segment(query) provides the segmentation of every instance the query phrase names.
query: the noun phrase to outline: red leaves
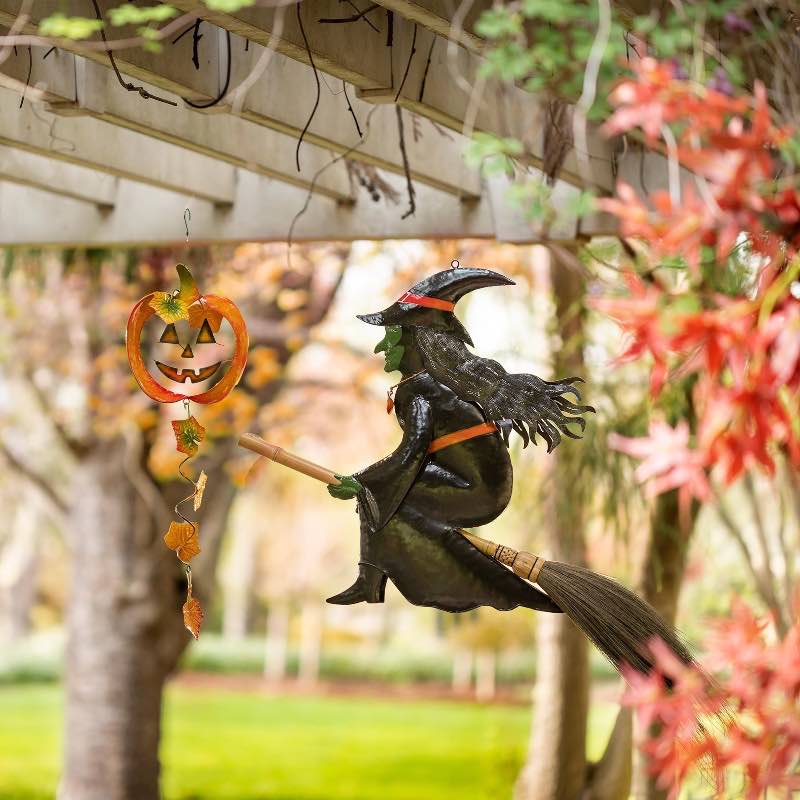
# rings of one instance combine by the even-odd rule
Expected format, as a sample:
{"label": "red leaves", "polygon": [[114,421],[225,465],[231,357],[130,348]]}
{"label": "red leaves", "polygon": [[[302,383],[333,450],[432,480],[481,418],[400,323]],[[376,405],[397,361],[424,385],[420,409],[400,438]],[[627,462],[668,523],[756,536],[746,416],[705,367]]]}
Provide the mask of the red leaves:
{"label": "red leaves", "polygon": [[[706,496],[705,473],[717,466],[728,484],[753,465],[772,473],[776,450],[782,450],[796,467],[800,467],[800,304],[789,295],[789,283],[800,271],[800,192],[792,175],[776,182],[779,165],[774,155],[788,134],[772,124],[764,86],[757,84],[752,97],[735,97],[681,78],[674,65],[645,58],[632,65],[634,77],[621,83],[610,96],[617,109],[604,128],[610,134],[641,128],[652,147],[662,135],[669,144],[660,148],[696,174],[683,186],[641,197],[626,183],[619,183],[616,197],[598,200],[599,207],[618,218],[623,236],[641,242],[636,266],[652,273],[668,259],[683,258],[690,269],[689,282],[680,291],[664,289],[671,281],[645,283],[633,275],[626,276],[629,296],[596,298],[592,306],[616,319],[628,337],[619,361],[651,357],[651,394],[657,398],[669,376],[696,375],[692,399],[697,421],[692,437],[681,425],[670,434],[681,441],[668,441],[669,436],[657,426],[645,440],[618,440],[619,448],[645,459],[638,475],[648,474],[651,493],[679,487],[684,498]],[[728,257],[745,236],[753,255],[739,267],[752,272],[756,295],[733,298],[718,294],[712,277],[729,269]]]}
{"label": "red leaves", "polygon": [[629,338],[618,361],[628,361],[647,355],[652,356],[651,393],[657,398],[669,374],[697,375],[692,402],[698,413],[695,452],[690,454],[688,428],[676,442],[668,442],[657,424],[648,439],[637,440],[636,446],[618,436],[617,448],[639,458],[658,461],[667,452],[682,453],[683,465],[651,484],[651,491],[658,492],[680,487],[679,477],[687,482],[683,495],[706,499],[699,472],[718,466],[726,484],[735,481],[747,467],[757,466],[772,474],[775,468],[775,447],[780,446],[794,465],[800,468],[800,428],[795,411],[800,405],[800,304],[787,293],[760,324],[759,317],[769,292],[758,303],[712,294],[705,298],[708,308],[698,308],[699,301],[691,295],[669,293],[652,284],[646,287],[637,277],[629,277],[630,296],[593,299],[592,306],[616,319]]}
{"label": "red leaves", "polygon": [[[713,684],[696,668],[678,663],[666,647],[656,641],[652,646],[658,669],[647,677],[633,671],[626,675],[630,684],[623,703],[634,708],[643,730],[652,731],[641,747],[649,755],[651,768],[661,785],[675,798],[687,773],[698,767],[713,771],[720,794],[725,789],[726,770],[731,767],[744,772],[746,783],[743,797],[755,800],[771,789],[789,791],[800,789],[800,777],[794,768],[800,759],[800,622],[780,642],[766,639],[767,620],[758,620],[746,605],[734,600],[732,617],[717,624],[709,646],[714,658],[708,666],[716,671]],[[671,678],[674,686],[667,690],[664,677]]]}
{"label": "red leaves", "polygon": [[672,489],[678,489],[681,515],[684,520],[689,520],[689,506],[692,496],[702,501],[709,500],[712,494],[706,477],[706,454],[689,448],[689,424],[682,420],[674,429],[665,423],[656,421],[650,424],[649,437],[629,438],[614,434],[609,434],[609,447],[642,460],[635,472],[636,479],[641,482],[648,482],[647,495],[653,496]]}

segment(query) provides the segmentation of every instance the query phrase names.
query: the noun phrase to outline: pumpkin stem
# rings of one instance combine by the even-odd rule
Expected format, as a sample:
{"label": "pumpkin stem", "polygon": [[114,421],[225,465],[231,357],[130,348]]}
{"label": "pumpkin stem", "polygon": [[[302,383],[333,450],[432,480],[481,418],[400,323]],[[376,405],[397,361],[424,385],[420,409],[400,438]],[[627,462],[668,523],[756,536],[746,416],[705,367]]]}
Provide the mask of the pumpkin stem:
{"label": "pumpkin stem", "polygon": [[177,264],[176,267],[180,282],[179,296],[188,306],[199,298],[200,294],[195,281],[188,267],[183,264]]}

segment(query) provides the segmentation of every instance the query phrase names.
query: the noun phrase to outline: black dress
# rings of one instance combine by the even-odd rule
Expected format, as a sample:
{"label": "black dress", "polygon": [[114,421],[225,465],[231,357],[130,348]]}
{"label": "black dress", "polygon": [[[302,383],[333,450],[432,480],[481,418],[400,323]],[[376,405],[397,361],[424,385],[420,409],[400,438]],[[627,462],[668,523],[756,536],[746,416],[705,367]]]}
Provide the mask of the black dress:
{"label": "black dress", "polygon": [[435,438],[487,421],[478,405],[464,401],[424,372],[398,387],[395,410],[404,437],[394,453],[353,476],[371,493],[374,503],[361,498],[358,506],[361,525],[361,569],[374,594],[367,599],[381,601],[387,576],[410,603],[452,611],[465,611],[484,605],[504,611],[519,606],[556,613],[560,610],[545,594],[475,548],[456,528],[481,526],[495,519],[509,504],[512,488],[512,469],[509,454],[498,433],[482,435],[428,454],[428,447]]}

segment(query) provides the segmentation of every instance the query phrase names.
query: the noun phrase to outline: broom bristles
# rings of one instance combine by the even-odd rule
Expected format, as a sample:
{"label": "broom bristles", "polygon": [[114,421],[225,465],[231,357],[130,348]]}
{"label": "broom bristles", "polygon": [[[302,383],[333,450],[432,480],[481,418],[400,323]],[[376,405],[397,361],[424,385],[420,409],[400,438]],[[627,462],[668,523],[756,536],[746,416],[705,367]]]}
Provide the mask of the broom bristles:
{"label": "broom bristles", "polygon": [[612,579],[579,566],[548,560],[541,570],[537,582],[548,595],[618,669],[626,664],[640,672],[647,674],[653,669],[654,661],[648,643],[655,638],[660,638],[682,662],[689,664],[693,662],[691,655],[677,634],[651,606],[631,591]]}

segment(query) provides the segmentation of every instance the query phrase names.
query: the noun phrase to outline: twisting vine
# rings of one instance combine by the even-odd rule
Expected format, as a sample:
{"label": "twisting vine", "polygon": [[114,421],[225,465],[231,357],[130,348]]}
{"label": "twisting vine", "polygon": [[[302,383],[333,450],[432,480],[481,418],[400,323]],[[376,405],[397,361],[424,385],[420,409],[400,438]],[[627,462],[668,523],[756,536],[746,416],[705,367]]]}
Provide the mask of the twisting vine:
{"label": "twisting vine", "polygon": [[316,85],[316,95],[314,104],[310,114],[298,139],[296,147],[296,166],[298,173],[301,170],[299,154],[301,145],[315,115],[319,105],[321,94],[321,85],[319,75],[316,68],[310,46],[302,20],[300,8],[300,2],[296,6],[296,14],[300,31],[303,39],[311,68],[313,72]]}
{"label": "twisting vine", "polygon": [[[162,103],[177,107],[177,102],[168,99],[151,93],[141,85],[137,85],[132,82],[128,82],[124,80],[118,68],[113,52],[108,46],[108,41],[102,26],[99,31],[104,45],[106,47],[110,63],[117,79],[120,85],[128,91],[135,92],[145,99],[152,99]],[[102,13],[96,0],[91,0],[97,20],[104,23]]]}

